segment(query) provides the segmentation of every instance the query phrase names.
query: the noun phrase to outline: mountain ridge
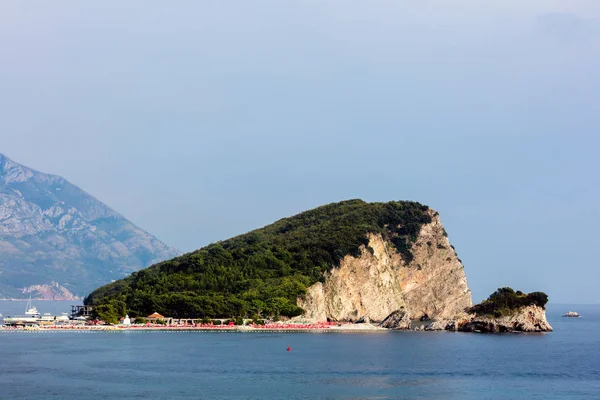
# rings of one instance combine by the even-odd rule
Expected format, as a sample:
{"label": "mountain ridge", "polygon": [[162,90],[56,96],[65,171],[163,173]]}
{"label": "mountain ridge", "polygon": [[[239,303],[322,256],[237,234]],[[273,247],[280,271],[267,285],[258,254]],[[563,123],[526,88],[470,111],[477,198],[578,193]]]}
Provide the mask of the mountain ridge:
{"label": "mountain ridge", "polygon": [[73,298],[81,296],[93,288],[119,278],[156,262],[176,256],[180,253],[129,221],[120,214],[90,194],[58,175],[46,174],[18,163],[0,153],[0,297],[21,297],[30,292],[42,297]]}

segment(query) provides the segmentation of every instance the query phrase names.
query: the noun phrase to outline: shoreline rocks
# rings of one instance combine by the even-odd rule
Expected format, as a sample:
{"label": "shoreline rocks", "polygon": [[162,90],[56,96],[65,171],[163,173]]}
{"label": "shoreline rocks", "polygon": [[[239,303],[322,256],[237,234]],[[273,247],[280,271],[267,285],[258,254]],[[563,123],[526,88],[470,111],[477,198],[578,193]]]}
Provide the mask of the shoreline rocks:
{"label": "shoreline rocks", "polygon": [[393,312],[380,323],[379,327],[394,330],[409,330],[411,327],[411,321],[408,314],[404,308],[401,308]]}
{"label": "shoreline rocks", "polygon": [[442,330],[451,331],[457,331],[458,325],[456,320],[442,320],[438,321],[434,321],[431,323],[425,326],[424,330],[427,331],[444,331]]}

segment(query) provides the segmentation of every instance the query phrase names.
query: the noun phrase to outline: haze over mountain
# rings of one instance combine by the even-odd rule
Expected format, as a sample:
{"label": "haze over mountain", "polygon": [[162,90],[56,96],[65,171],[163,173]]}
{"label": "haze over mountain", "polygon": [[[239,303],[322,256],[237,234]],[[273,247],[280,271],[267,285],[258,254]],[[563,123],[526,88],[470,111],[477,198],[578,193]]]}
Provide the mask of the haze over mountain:
{"label": "haze over mountain", "polygon": [[130,222],[121,215],[76,186],[61,177],[42,173],[17,163],[0,153],[0,297],[23,297],[29,293],[36,297],[67,299],[87,294],[92,289],[162,260],[177,256],[179,252]]}
{"label": "haze over mountain", "polygon": [[600,0],[565,0],[501,1],[461,0],[344,2],[318,1],[202,2],[195,1],[138,3],[109,0],[101,2],[0,2],[0,151],[26,165],[66,177],[179,250],[187,252],[320,205],[357,197],[372,202],[403,198],[435,206],[468,268],[474,302],[483,300],[501,285],[529,292],[544,288],[553,303],[599,303],[597,256],[600,192],[600,136],[596,131],[600,123]]}

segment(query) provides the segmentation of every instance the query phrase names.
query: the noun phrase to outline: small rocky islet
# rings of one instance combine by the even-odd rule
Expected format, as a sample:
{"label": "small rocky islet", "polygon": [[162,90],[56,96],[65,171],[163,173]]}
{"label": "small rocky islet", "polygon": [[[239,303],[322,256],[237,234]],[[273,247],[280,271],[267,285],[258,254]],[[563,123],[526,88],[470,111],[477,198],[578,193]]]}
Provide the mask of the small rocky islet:
{"label": "small rocky islet", "polygon": [[295,321],[354,323],[368,323],[381,328],[408,330],[419,320],[418,330],[441,330],[475,332],[547,332],[553,330],[546,320],[545,308],[548,298],[543,292],[524,293],[501,287],[486,300],[474,306],[463,265],[442,224],[438,212],[420,203],[404,201],[381,203],[368,203],[361,200],[350,200],[320,207],[276,222],[263,228],[214,244],[132,274],[128,277],[97,289],[86,298],[84,304],[93,306],[99,318],[113,321],[125,315],[142,316],[155,312],[179,318],[210,318],[233,317]]}

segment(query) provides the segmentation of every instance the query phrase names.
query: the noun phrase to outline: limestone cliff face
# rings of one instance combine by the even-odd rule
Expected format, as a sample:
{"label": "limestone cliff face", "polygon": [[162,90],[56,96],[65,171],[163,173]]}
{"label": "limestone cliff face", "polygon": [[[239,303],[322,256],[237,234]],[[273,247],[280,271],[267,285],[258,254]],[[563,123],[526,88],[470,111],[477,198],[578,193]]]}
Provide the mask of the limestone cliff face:
{"label": "limestone cliff face", "polygon": [[474,316],[471,320],[458,324],[458,330],[470,332],[549,332],[553,330],[546,318],[545,309],[535,305],[532,305],[522,308],[510,315],[500,317],[482,316]]}
{"label": "limestone cliff face", "polygon": [[392,244],[385,241],[381,235],[369,234],[369,247],[363,247],[360,257],[345,256],[338,268],[334,268],[325,275],[325,283],[317,283],[309,288],[305,296],[298,300],[298,305],[306,311],[304,317],[316,320],[350,321],[354,322],[367,318],[378,323],[403,306],[412,319],[427,315],[432,318],[451,318],[472,305],[471,294],[468,288],[463,267],[446,236],[437,212],[430,210],[432,222],[422,226],[420,233],[412,248],[413,258],[409,263],[405,262]]}
{"label": "limestone cliff face", "polygon": [[400,282],[397,263],[399,256],[391,251],[391,247],[379,236],[369,234],[369,246],[373,251],[372,255],[368,249],[363,248],[361,257],[346,256],[341,262],[339,268],[332,269],[325,277],[325,285],[319,282],[309,288],[305,298],[299,300],[298,304],[306,311],[305,317],[322,321],[329,319],[335,321],[348,321],[355,322],[366,317],[373,321],[381,322],[389,315],[405,305]]}
{"label": "limestone cliff face", "polygon": [[442,225],[437,212],[430,210],[432,217],[432,222],[423,226],[417,240],[412,247],[414,258],[407,266],[402,261],[402,268],[399,268],[401,286],[410,316],[414,319],[426,315],[434,319],[452,318],[472,305],[472,299],[463,266],[449,240]]}

